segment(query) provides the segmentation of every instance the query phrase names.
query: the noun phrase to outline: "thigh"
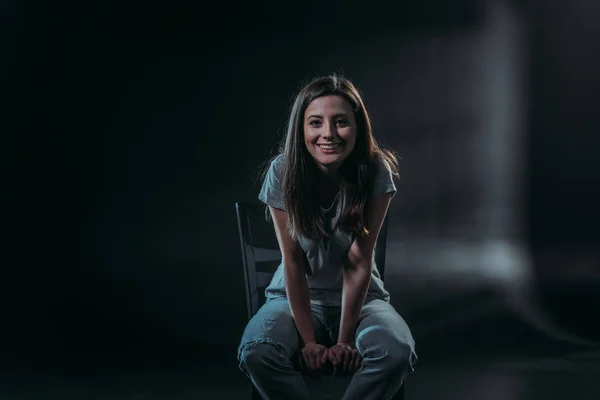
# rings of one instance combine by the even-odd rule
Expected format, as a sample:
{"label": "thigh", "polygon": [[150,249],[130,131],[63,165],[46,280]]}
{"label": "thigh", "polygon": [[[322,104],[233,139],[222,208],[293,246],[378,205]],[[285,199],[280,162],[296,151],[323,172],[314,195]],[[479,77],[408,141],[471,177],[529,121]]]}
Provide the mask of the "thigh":
{"label": "thigh", "polygon": [[[250,320],[247,325],[242,336],[241,342],[238,348],[238,358],[243,347],[259,343],[270,343],[281,348],[285,356],[291,358],[300,345],[300,338],[294,322],[287,298],[278,298],[267,301]],[[318,337],[321,330],[322,324],[317,313],[313,310],[312,314],[315,333]]]}
{"label": "thigh", "polygon": [[415,343],[410,330],[404,319],[400,316],[393,306],[384,300],[377,299],[365,304],[362,308],[356,332],[356,341],[358,346],[362,347],[361,351],[367,346],[383,342],[392,339],[395,343],[408,345],[414,354]]}

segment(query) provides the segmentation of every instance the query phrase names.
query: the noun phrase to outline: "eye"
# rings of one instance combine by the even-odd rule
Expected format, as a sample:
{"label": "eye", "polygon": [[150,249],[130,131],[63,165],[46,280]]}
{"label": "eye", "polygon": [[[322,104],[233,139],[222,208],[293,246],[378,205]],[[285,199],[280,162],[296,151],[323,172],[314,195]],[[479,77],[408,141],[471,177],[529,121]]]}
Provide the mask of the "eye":
{"label": "eye", "polygon": [[313,126],[317,126],[321,125],[321,122],[318,120],[313,120],[309,122],[309,125]]}
{"label": "eye", "polygon": [[336,124],[344,126],[348,125],[348,123],[349,123],[347,119],[338,119],[336,122]]}

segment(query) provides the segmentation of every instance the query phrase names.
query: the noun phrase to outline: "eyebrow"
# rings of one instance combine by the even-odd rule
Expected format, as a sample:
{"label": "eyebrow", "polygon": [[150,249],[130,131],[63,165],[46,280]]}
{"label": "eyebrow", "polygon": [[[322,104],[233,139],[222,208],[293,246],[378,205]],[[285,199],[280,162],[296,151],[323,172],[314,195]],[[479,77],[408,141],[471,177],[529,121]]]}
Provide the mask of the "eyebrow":
{"label": "eyebrow", "polygon": [[[344,113],[340,113],[333,115],[333,118],[340,117],[344,117],[348,118],[348,115]],[[310,115],[307,119],[313,118],[311,117],[323,119],[323,117],[319,115]]]}

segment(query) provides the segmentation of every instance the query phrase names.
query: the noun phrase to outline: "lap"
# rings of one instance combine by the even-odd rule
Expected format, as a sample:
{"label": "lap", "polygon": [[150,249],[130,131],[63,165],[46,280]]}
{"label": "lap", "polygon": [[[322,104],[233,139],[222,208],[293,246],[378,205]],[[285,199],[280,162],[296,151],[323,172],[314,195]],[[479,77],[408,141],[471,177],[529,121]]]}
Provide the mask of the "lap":
{"label": "lap", "polygon": [[[294,322],[287,298],[280,298],[267,301],[249,321],[244,331],[238,350],[238,356],[244,347],[262,343],[269,343],[279,347],[287,357],[291,357],[300,345],[300,338]],[[366,347],[374,345],[407,345],[414,353],[415,343],[408,325],[391,304],[383,300],[376,299],[365,304],[362,309],[356,331],[356,344],[362,354]],[[313,322],[318,343],[324,343],[320,338],[325,337],[325,328],[318,316],[318,310],[313,309]],[[335,324],[332,328],[337,336],[339,325]]]}
{"label": "lap", "polygon": [[[241,342],[238,348],[238,355],[243,347],[259,343],[270,343],[282,348],[290,358],[300,345],[300,338],[294,322],[287,298],[279,298],[267,301],[250,320],[247,325],[242,336]],[[313,312],[313,324],[315,328],[315,335],[320,329],[320,322]]]}

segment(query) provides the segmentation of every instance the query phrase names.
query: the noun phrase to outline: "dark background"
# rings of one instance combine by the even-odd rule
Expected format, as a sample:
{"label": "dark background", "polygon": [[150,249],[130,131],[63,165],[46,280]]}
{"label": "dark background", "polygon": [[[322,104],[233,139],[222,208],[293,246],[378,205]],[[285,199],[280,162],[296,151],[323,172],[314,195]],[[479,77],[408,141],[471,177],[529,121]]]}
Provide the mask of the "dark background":
{"label": "dark background", "polygon": [[[484,240],[502,239],[526,253],[528,286],[546,320],[583,339],[596,340],[600,335],[595,319],[600,301],[598,153],[600,149],[600,77],[600,7],[595,1],[424,1],[391,6],[382,2],[207,3],[176,1],[4,2],[1,7],[3,113],[1,154],[3,251],[0,368],[8,383],[43,375],[77,376],[117,367],[133,369],[226,366],[235,375],[235,350],[247,319],[234,201],[255,201],[260,184],[253,179],[281,136],[293,95],[303,80],[332,72],[342,72],[359,86],[373,115],[377,138],[403,155],[403,180],[391,211],[389,286],[394,304],[410,323],[424,357],[448,346],[448,332],[477,339],[492,348],[547,334],[522,317],[510,332],[513,310],[501,304],[502,322],[453,323],[440,322],[448,309],[460,316],[474,305],[472,293],[497,300],[493,279],[480,279],[463,291],[464,276],[427,257],[420,266],[420,254],[436,254],[441,245],[456,250],[454,243],[466,243],[480,253]],[[518,70],[506,83],[485,83],[504,54],[492,46],[505,31],[492,23],[496,14],[517,28],[507,48],[516,50],[506,68]],[[479,107],[477,99],[495,99],[498,88],[509,87],[507,115]],[[478,266],[459,251],[457,265],[473,265],[466,276],[478,276]],[[513,121],[489,140],[491,128],[506,120]],[[500,217],[477,217],[496,207],[499,198]]]}

